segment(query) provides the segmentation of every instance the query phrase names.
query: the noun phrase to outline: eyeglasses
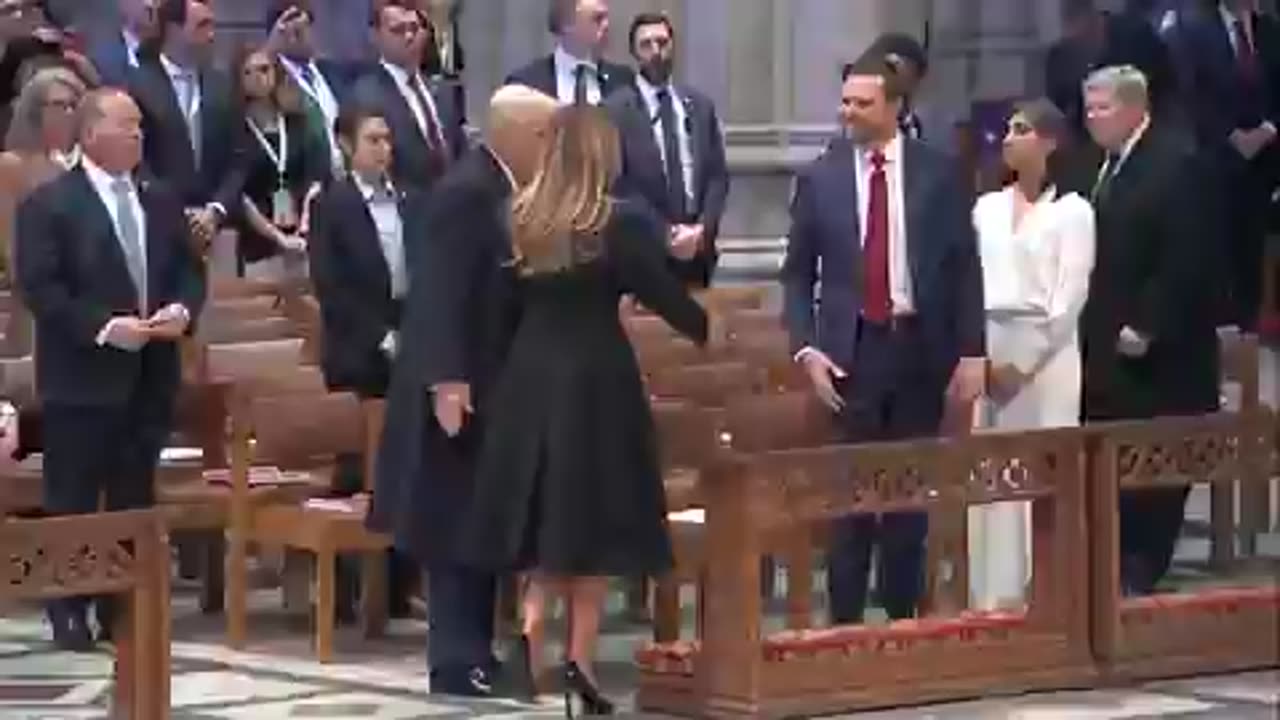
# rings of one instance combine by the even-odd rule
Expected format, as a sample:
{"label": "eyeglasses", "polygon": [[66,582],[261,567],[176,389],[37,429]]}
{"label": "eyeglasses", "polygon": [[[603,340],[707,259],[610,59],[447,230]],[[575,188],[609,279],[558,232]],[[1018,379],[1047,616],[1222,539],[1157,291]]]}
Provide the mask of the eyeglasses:
{"label": "eyeglasses", "polygon": [[77,105],[75,100],[55,98],[47,99],[42,103],[44,107],[58,110],[69,113],[74,111]]}

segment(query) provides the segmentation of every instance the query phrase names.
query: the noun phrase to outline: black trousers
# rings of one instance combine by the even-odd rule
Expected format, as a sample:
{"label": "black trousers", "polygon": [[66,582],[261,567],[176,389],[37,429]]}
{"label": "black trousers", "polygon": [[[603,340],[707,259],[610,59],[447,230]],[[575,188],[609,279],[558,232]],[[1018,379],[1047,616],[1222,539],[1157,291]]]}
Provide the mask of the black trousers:
{"label": "black trousers", "polygon": [[[108,512],[144,508],[153,506],[156,465],[170,431],[174,397],[172,393],[139,390],[124,406],[80,406],[46,404],[43,409],[43,506],[49,516],[98,513],[100,506]],[[52,621],[57,622],[73,615],[83,618],[89,598],[78,597],[52,602],[48,608]],[[99,602],[97,612],[99,623],[105,626],[111,622],[110,603]]]}
{"label": "black trousers", "polygon": [[1224,209],[1221,219],[1221,226],[1225,234],[1222,239],[1229,280],[1228,322],[1236,324],[1246,331],[1256,331],[1262,300],[1262,269],[1273,179],[1275,175],[1276,156],[1268,152],[1246,165],[1237,161],[1223,163],[1226,167],[1221,171]]}
{"label": "black trousers", "polygon": [[1146,595],[1154,592],[1156,585],[1169,570],[1185,516],[1185,502],[1191,489],[1187,487],[1165,487],[1121,492],[1119,501],[1121,582],[1124,590],[1129,595]]}
{"label": "black trousers", "polygon": [[425,568],[430,585],[428,652],[428,663],[431,670],[483,668],[489,670],[493,662],[493,651],[497,582],[495,575],[469,568],[437,566]]}
{"label": "black trousers", "polygon": [[[838,418],[845,442],[874,442],[936,436],[942,421],[946,378],[939,380],[929,361],[929,353],[917,323],[909,320],[882,327],[859,321],[853,367],[845,368],[850,377],[838,387],[846,405]],[[827,560],[830,609],[833,624],[862,623],[866,605],[872,549],[879,549],[878,586],[885,610],[892,619],[911,618],[916,612],[924,582],[925,541],[928,529],[927,515],[922,512],[890,512],[881,514],[860,514],[838,519],[833,524]]]}

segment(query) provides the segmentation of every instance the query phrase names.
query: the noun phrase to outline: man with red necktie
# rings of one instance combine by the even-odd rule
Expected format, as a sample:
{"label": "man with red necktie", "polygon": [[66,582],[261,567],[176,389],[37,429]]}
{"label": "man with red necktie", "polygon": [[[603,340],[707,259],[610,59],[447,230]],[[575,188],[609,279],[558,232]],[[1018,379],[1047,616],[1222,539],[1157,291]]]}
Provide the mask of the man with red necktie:
{"label": "man with red necktie", "polygon": [[[881,54],[873,51],[844,69],[840,112],[849,137],[835,140],[824,154],[798,176],[787,254],[783,269],[784,313],[798,362],[802,363],[820,399],[832,410],[847,442],[872,442],[938,435],[946,409],[968,408],[983,389],[985,372],[982,279],[967,193],[954,160],[922,143],[903,136],[897,124],[903,93],[901,79]],[[827,561],[832,622],[861,623],[866,601],[871,549],[879,547],[880,595],[890,619],[913,617],[923,588],[927,517],[918,511],[848,516],[835,521]]]}
{"label": "man with red necktie", "polygon": [[1204,185],[1221,187],[1219,221],[1213,225],[1222,231],[1213,241],[1229,262],[1230,305],[1226,321],[1249,331],[1256,329],[1261,300],[1263,251],[1269,212],[1280,176],[1280,154],[1276,141],[1280,120],[1280,25],[1273,16],[1258,11],[1256,0],[1222,0],[1208,2],[1181,27],[1179,38],[1181,77],[1201,153],[1217,177]]}

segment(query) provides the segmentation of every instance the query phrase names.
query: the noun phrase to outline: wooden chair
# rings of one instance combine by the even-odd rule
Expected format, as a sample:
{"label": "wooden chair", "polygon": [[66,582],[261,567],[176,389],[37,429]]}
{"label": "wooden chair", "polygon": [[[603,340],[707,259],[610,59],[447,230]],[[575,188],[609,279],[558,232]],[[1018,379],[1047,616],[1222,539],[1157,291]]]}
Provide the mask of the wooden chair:
{"label": "wooden chair", "polygon": [[[1214,565],[1219,568],[1227,567],[1235,557],[1235,542],[1238,537],[1241,552],[1246,556],[1255,554],[1259,535],[1267,531],[1270,524],[1271,483],[1265,479],[1248,479],[1234,485],[1220,484],[1214,487],[1212,501],[1212,554]],[[1234,409],[1249,423],[1260,422],[1265,411],[1260,398],[1260,350],[1257,335],[1232,333],[1221,336],[1222,375],[1225,382],[1238,384],[1240,392],[1239,407]],[[1250,444],[1242,457],[1242,473],[1250,475],[1257,475],[1266,473],[1264,447]],[[1230,531],[1235,526],[1235,503],[1238,496],[1240,520],[1237,534]]]}
{"label": "wooden chair", "polygon": [[348,393],[305,393],[271,394],[250,391],[236,394],[232,416],[232,510],[229,537],[227,581],[228,642],[234,648],[244,647],[247,635],[247,554],[249,542],[307,551],[316,557],[316,591],[315,650],[322,663],[332,660],[336,586],[335,559],[340,552],[364,553],[372,562],[366,562],[365,631],[369,635],[380,633],[385,623],[385,578],[379,573],[390,538],[364,530],[366,497],[319,507],[297,500],[256,504],[250,501],[250,467],[268,465],[307,473],[311,478],[327,477],[336,455],[356,454],[366,458],[366,483],[372,482],[372,459],[381,430],[382,403],[361,403]]}
{"label": "wooden chair", "polygon": [[1111,681],[1129,681],[1233,671],[1280,665],[1280,589],[1273,578],[1245,586],[1225,586],[1131,598],[1122,597],[1120,582],[1118,498],[1120,491],[1186,485],[1200,480],[1223,485],[1260,482],[1263,478],[1243,472],[1243,451],[1260,426],[1240,415],[1226,413],[1212,416],[1110,424],[1093,428],[1090,477],[1091,535],[1092,642],[1100,669]]}
{"label": "wooden chair", "polygon": [[656,370],[648,377],[648,389],[653,399],[682,400],[706,407],[724,407],[732,398],[761,392],[765,379],[763,373],[740,361],[727,361],[665,368]]}
{"label": "wooden chair", "polygon": [[113,635],[115,649],[113,715],[134,720],[166,720],[170,715],[170,598],[168,548],[165,524],[159,514],[150,510],[29,520],[0,520],[0,603],[17,600],[45,600],[80,595],[103,594],[123,596],[122,613],[117,617]]}

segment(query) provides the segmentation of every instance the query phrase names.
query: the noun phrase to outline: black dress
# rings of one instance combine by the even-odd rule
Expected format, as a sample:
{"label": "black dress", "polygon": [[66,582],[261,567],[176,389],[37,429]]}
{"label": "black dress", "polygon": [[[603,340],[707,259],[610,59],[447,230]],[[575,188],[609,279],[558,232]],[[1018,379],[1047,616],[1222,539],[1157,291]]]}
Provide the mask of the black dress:
{"label": "black dress", "polygon": [[[325,179],[329,168],[329,156],[325,149],[316,143],[314,134],[309,132],[305,116],[294,113],[284,115],[287,138],[287,154],[284,177],[285,184],[293,199],[295,212],[300,218],[304,197],[312,185]],[[269,222],[272,218],[272,198],[279,186],[279,172],[274,160],[246,125],[241,136],[247,150],[243,153],[245,181],[243,193]],[[274,240],[259,233],[242,214],[237,214],[242,220],[238,223],[239,241],[238,259],[240,266],[274,257],[281,253],[281,248]],[[279,147],[279,133],[273,128],[263,132],[264,138],[272,149]]]}
{"label": "black dress", "polygon": [[702,344],[707,340],[707,315],[665,266],[665,233],[655,216],[636,205],[619,203],[603,233],[603,254],[563,272],[527,275],[520,286],[522,313],[504,368],[482,411],[487,424],[481,444],[472,503],[460,529],[459,553],[466,564],[499,571],[535,568],[551,574],[581,576],[658,574],[672,567],[672,557],[654,425],[635,356],[619,319],[619,297],[629,292],[682,333]]}

